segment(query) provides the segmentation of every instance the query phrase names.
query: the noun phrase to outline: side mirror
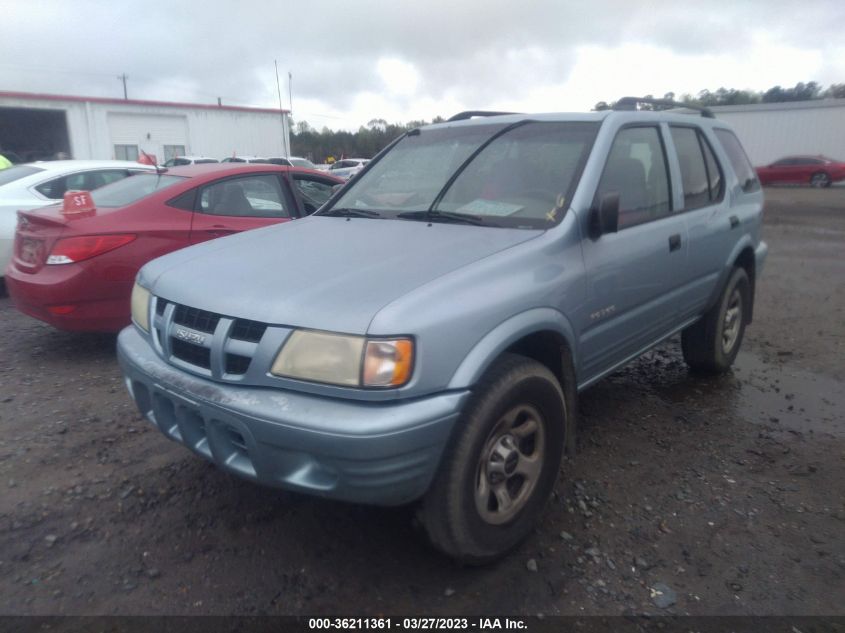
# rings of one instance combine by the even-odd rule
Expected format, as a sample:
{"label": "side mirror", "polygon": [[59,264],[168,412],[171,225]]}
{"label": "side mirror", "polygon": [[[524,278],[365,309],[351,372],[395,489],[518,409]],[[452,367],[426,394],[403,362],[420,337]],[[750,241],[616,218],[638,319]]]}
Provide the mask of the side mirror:
{"label": "side mirror", "polygon": [[593,238],[596,239],[606,233],[614,233],[618,232],[618,228],[620,201],[620,194],[617,192],[610,192],[602,195],[600,198],[597,206],[592,208],[590,214],[590,231]]}

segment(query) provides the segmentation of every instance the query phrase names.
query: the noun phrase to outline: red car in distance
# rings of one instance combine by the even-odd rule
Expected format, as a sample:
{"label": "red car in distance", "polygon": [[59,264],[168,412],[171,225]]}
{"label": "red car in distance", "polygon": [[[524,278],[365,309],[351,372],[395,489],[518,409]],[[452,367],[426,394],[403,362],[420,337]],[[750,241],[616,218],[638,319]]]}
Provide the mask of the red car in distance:
{"label": "red car in distance", "polygon": [[759,179],[762,185],[783,183],[800,184],[809,184],[815,187],[828,187],[834,182],[845,180],[845,162],[839,161],[821,155],[817,156],[793,156],[781,158],[770,165],[756,168]]}
{"label": "red car in distance", "polygon": [[159,256],[190,245],[234,233],[292,220],[309,214],[319,208],[344,181],[321,172],[269,164],[226,163],[193,165],[131,176],[90,193],[95,209],[81,213],[60,204],[19,212],[13,257],[4,274],[8,291],[17,309],[63,330],[116,332],[130,323],[130,296],[136,274],[142,265]]}

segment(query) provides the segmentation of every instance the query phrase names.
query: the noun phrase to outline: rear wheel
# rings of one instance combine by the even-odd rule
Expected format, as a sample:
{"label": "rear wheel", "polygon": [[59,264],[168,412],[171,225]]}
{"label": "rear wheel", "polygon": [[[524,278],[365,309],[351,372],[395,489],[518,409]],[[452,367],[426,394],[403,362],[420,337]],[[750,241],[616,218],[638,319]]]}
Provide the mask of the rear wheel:
{"label": "rear wheel", "polygon": [[435,479],[421,506],[420,517],[433,545],[450,556],[471,564],[482,564],[498,558],[516,545],[530,533],[552,490],[558,474],[564,443],[564,430],[567,411],[563,392],[557,379],[545,366],[529,358],[508,354],[495,363],[478,386],[461,419]]}
{"label": "rear wheel", "polygon": [[811,175],[810,182],[811,186],[819,188],[829,187],[831,184],[831,180],[827,173],[822,172],[818,172]]}
{"label": "rear wheel", "polygon": [[684,359],[689,367],[694,370],[709,373],[722,373],[727,371],[733,363],[740,348],[750,306],[751,297],[749,277],[743,268],[735,268],[730,276],[720,299],[700,320],[682,332],[682,348]]}

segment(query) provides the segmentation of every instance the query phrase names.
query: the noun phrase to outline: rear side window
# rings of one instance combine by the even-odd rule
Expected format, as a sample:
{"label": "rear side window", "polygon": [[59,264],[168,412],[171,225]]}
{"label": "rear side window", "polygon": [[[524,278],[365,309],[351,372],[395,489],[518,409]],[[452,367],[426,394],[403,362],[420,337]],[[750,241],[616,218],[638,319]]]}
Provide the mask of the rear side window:
{"label": "rear side window", "polygon": [[719,168],[707,141],[699,131],[690,127],[672,126],[670,130],[680,165],[684,197],[684,209],[696,209],[717,202],[721,195],[721,176]]}
{"label": "rear side window", "polygon": [[597,190],[595,204],[606,193],[620,193],[619,229],[661,218],[670,213],[670,200],[668,178],[668,171],[662,141],[657,127],[634,127],[622,129],[617,135],[612,147]]}
{"label": "rear side window", "polygon": [[760,189],[760,185],[755,172],[745,152],[736,136],[729,130],[719,128],[714,130],[717,138],[723,147],[736,174],[739,182],[744,192],[752,192]]}

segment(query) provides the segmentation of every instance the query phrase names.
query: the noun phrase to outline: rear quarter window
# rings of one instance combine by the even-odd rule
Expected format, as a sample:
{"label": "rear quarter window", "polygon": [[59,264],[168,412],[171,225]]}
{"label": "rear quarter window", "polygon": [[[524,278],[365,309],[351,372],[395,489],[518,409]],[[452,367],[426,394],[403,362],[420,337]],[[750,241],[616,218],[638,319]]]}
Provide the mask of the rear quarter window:
{"label": "rear quarter window", "polygon": [[717,138],[725,151],[732,166],[737,176],[739,182],[744,192],[752,192],[760,189],[760,184],[755,172],[741,144],[735,134],[729,130],[717,128],[714,131]]}

